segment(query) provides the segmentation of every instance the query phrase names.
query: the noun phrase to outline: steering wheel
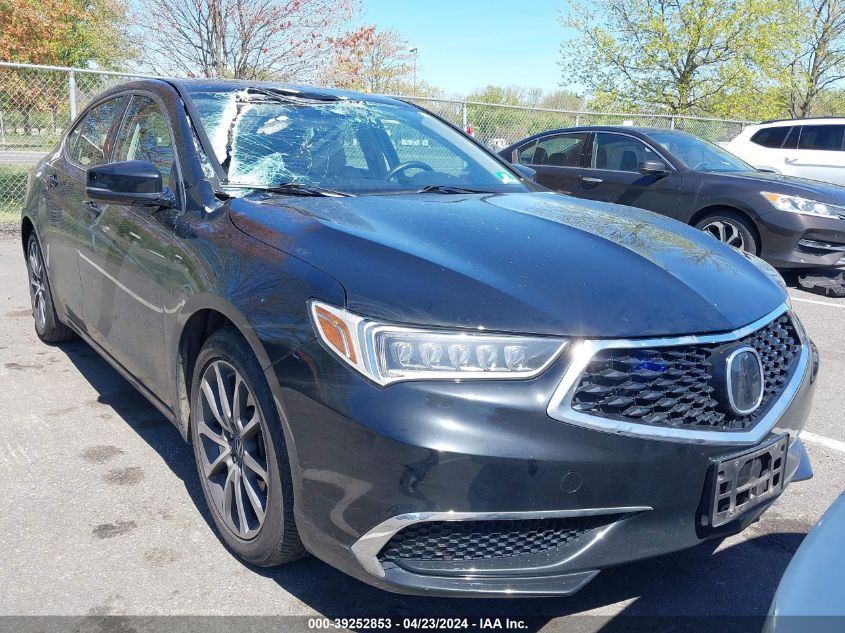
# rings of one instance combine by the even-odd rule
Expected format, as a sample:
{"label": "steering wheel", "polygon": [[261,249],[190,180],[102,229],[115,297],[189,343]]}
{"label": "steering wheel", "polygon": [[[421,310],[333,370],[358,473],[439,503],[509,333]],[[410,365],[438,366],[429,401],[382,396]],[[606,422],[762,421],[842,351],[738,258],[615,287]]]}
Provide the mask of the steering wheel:
{"label": "steering wheel", "polygon": [[698,163],[692,168],[694,170],[692,171],[697,171],[704,167],[704,166],[708,164],[707,161],[702,161]]}
{"label": "steering wheel", "polygon": [[426,163],[419,161],[409,161],[400,163],[391,169],[385,174],[384,179],[389,180],[402,172],[412,168],[420,169],[426,171],[434,171],[432,167]]}

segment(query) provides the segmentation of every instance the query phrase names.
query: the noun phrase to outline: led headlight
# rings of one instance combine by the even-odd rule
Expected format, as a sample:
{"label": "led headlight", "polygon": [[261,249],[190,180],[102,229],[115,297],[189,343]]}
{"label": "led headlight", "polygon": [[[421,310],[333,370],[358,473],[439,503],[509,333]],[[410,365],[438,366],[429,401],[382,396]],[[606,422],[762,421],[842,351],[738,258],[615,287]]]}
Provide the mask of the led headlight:
{"label": "led headlight", "polygon": [[323,344],[349,365],[372,380],[382,385],[405,380],[450,379],[516,379],[536,376],[550,365],[566,345],[567,341],[560,338],[553,338],[426,329],[380,323],[324,303],[313,301],[309,304],[315,332]]}
{"label": "led headlight", "polygon": [[778,210],[794,213],[817,216],[838,218],[841,215],[845,216],[845,208],[800,197],[775,193],[765,192],[760,193],[765,198]]}

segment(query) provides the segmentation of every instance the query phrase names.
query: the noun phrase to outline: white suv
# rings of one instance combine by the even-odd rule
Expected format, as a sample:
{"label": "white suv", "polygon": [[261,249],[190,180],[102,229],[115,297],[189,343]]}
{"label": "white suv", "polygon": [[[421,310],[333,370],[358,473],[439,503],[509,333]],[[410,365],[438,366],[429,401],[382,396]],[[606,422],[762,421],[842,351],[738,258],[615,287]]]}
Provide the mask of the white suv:
{"label": "white suv", "polygon": [[746,127],[735,139],[724,145],[728,150],[757,168],[784,174],[828,182],[845,186],[845,118],[809,119],[772,121]]}

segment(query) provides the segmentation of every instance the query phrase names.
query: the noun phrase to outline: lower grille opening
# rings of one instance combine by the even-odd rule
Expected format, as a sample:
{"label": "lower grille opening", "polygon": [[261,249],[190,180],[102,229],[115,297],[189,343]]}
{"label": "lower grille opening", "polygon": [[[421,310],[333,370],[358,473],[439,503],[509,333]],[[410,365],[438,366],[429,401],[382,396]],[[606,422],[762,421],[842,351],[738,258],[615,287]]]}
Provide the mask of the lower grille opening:
{"label": "lower grille opening", "polygon": [[605,515],[601,516],[516,520],[446,521],[423,522],[412,525],[399,532],[385,545],[378,557],[381,563],[398,563],[402,561],[465,561],[502,558],[542,553],[559,547],[573,541],[594,529],[608,525],[618,520],[622,515]]}

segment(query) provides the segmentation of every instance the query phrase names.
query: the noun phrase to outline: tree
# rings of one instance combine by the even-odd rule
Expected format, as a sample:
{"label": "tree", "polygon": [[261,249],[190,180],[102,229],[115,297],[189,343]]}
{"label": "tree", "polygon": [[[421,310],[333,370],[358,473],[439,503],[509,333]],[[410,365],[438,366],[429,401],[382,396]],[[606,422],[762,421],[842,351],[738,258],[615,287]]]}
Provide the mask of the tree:
{"label": "tree", "polygon": [[845,88],[835,87],[831,87],[818,95],[812,106],[812,116],[841,116],[845,109]]}
{"label": "tree", "polygon": [[547,109],[578,111],[583,109],[583,98],[574,92],[569,90],[557,90],[542,97],[539,103],[539,107]]}
{"label": "tree", "polygon": [[331,53],[330,38],[337,29],[351,17],[356,5],[355,0],[149,0],[135,17],[137,37],[143,41],[146,54],[143,64],[155,72],[190,76],[253,79],[309,80],[314,78]]}
{"label": "tree", "polygon": [[517,86],[503,86],[489,85],[466,96],[467,101],[504,106],[497,108],[487,106],[467,105],[468,123],[474,130],[477,137],[487,143],[493,143],[503,146],[536,132],[574,124],[575,120],[572,115],[542,111],[550,109],[577,110],[580,105],[580,99],[571,92],[562,90],[547,94],[537,88],[524,88]]}
{"label": "tree", "polygon": [[785,104],[791,116],[800,118],[810,116],[820,107],[823,95],[845,78],[845,0],[801,0],[801,12],[802,22],[799,30],[802,34],[801,45],[797,52],[787,63],[787,82],[785,88]]}
{"label": "tree", "polygon": [[127,21],[126,8],[119,0],[0,0],[0,59],[13,62],[71,66],[86,66],[93,63],[106,68],[113,68],[131,55],[131,50],[124,45],[125,29]]}
{"label": "tree", "polygon": [[719,116],[759,116],[778,109],[776,102],[761,100],[761,95],[770,93],[772,87],[771,72],[781,51],[796,46],[798,18],[792,0],[596,0],[589,3],[569,0],[569,13],[561,23],[579,31],[579,36],[561,46],[564,84],[577,83],[588,87],[601,105],[675,114],[709,114]]}
{"label": "tree", "polygon": [[[126,7],[118,0],[0,0],[0,59],[13,62],[82,67],[95,65],[106,68],[115,68],[133,52],[125,45]],[[28,135],[35,126],[31,121],[33,112],[49,112],[54,126],[59,109],[67,107],[67,87],[63,76],[51,76],[42,71],[19,69],[2,69],[0,73],[0,101],[8,102],[13,110],[5,112],[7,124],[20,124]]]}
{"label": "tree", "polygon": [[525,89],[516,85],[506,86],[488,85],[483,88],[473,91],[466,96],[467,101],[515,106],[525,106],[532,107],[538,99],[536,91],[530,93]]}
{"label": "tree", "polygon": [[329,70],[324,78],[325,82],[336,87],[373,93],[393,93],[410,92],[408,88],[414,72],[413,55],[407,42],[395,31],[378,31],[375,26],[365,26],[330,41],[334,46],[333,60]]}

